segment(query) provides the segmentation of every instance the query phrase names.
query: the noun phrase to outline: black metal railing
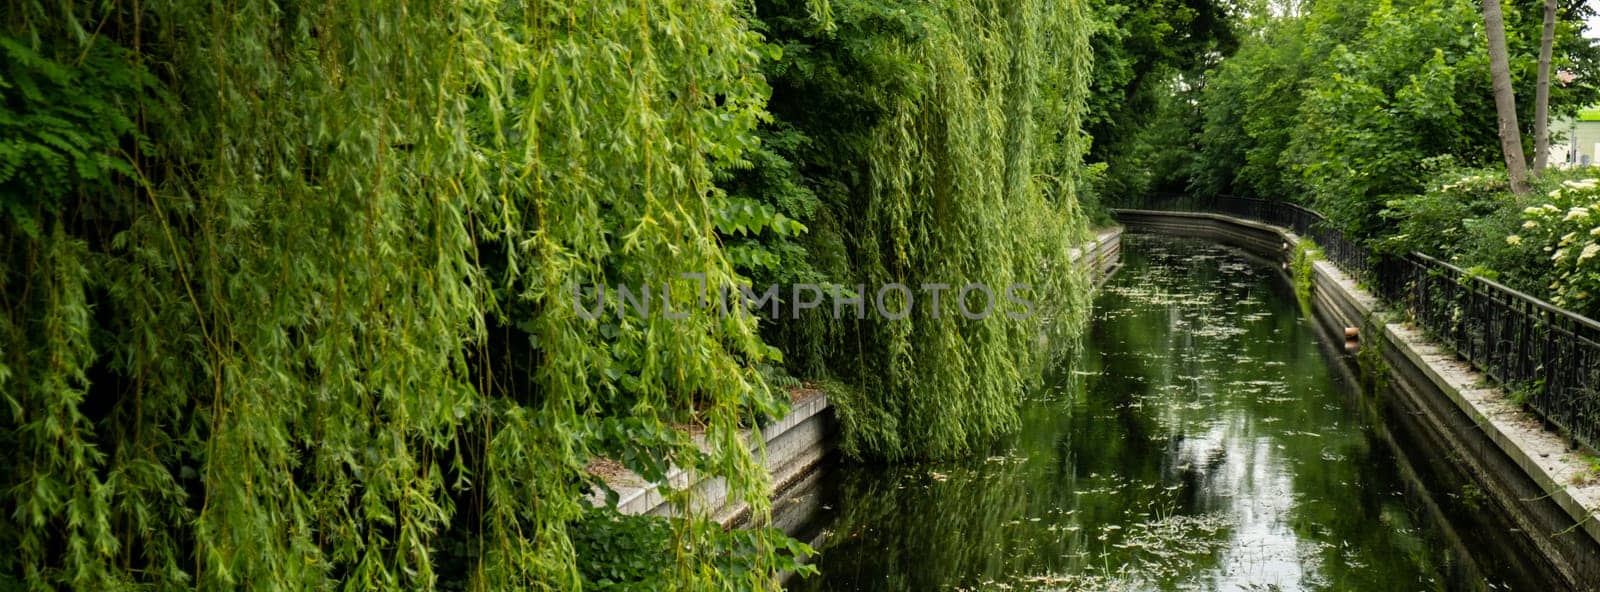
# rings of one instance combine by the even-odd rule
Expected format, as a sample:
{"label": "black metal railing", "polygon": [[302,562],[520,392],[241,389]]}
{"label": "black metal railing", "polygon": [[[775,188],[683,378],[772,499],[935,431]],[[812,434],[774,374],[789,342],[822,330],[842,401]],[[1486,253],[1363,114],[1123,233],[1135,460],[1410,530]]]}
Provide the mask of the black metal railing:
{"label": "black metal railing", "polygon": [[1600,449],[1600,323],[1421,253],[1399,256],[1380,256],[1350,240],[1318,213],[1294,204],[1228,196],[1197,198],[1186,196],[1158,196],[1141,206],[1145,209],[1218,213],[1264,222],[1293,230],[1298,235],[1311,238],[1331,261],[1413,319],[1429,335],[1455,350],[1462,358],[1498,382],[1542,419],[1591,449]]}

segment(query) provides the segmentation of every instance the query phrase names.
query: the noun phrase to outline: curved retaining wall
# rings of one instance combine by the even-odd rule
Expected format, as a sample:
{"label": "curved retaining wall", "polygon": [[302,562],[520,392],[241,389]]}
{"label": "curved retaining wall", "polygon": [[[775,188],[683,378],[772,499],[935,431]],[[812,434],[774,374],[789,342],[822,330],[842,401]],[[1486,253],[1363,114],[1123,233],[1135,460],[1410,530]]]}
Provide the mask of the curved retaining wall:
{"label": "curved retaining wall", "polygon": [[[759,443],[750,436],[752,449],[758,445],[765,446],[765,461],[776,496],[810,477],[813,469],[834,451],[837,423],[825,393],[809,390],[797,392],[789,414],[779,421],[762,429]],[[698,479],[695,475],[675,467],[669,472],[668,483],[674,491],[693,486],[695,513],[706,512],[724,526],[739,524],[749,513],[749,507],[741,501],[728,499],[726,487],[721,478]],[[619,493],[618,508],[623,514],[644,515],[673,515],[679,511],[662,496],[660,484],[647,482],[630,472],[624,471],[605,477],[607,484]],[[1070,254],[1073,265],[1087,265],[1093,281],[1097,286],[1110,276],[1120,264],[1122,228],[1111,228],[1100,231],[1092,242]],[[603,495],[597,492],[590,498],[597,503],[603,502]]]}
{"label": "curved retaining wall", "polygon": [[[1362,347],[1379,349],[1386,386],[1365,395],[1382,416],[1381,428],[1413,484],[1433,483],[1461,484],[1462,491],[1436,492],[1465,497],[1469,485],[1493,503],[1494,511],[1515,527],[1498,529],[1504,534],[1473,540],[1465,544],[1490,547],[1499,556],[1532,558],[1540,564],[1515,566],[1537,574],[1556,574],[1569,590],[1600,590],[1600,480],[1584,477],[1590,469],[1583,456],[1569,449],[1558,435],[1544,431],[1534,417],[1509,402],[1505,394],[1449,351],[1431,344],[1420,331],[1381,312],[1381,304],[1329,261],[1316,261],[1312,271],[1312,311],[1325,336],[1340,342],[1347,326],[1360,329]],[[1198,237],[1238,246],[1281,263],[1291,260],[1299,238],[1286,229],[1218,214],[1117,210],[1114,216],[1131,231]],[[1445,512],[1427,496],[1422,496],[1429,512]],[[1344,356],[1347,366],[1359,366],[1353,356]],[[1474,520],[1456,511],[1452,518]]]}

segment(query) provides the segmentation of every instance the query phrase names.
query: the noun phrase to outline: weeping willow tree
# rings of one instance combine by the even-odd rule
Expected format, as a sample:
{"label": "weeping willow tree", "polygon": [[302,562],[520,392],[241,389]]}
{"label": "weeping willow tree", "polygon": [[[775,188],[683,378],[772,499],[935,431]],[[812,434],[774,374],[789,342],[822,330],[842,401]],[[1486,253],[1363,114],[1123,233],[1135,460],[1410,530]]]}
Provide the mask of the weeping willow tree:
{"label": "weeping willow tree", "polygon": [[[905,323],[881,319],[772,325],[773,342],[850,385],[839,401],[851,451],[893,458],[955,454],[1016,424],[1015,396],[1038,372],[1040,326],[1081,319],[1080,280],[1064,262],[1082,233],[1071,192],[1087,51],[1078,3],[878,2],[796,3],[769,14],[733,2],[381,1],[337,4],[149,0],[133,4],[14,2],[0,23],[0,392],[7,406],[0,442],[0,495],[5,503],[0,585],[35,589],[326,588],[578,589],[605,585],[589,575],[630,573],[628,584],[665,589],[762,589],[805,548],[772,532],[726,533],[698,515],[687,490],[668,493],[689,518],[638,527],[588,507],[589,461],[606,456],[655,481],[674,466],[720,478],[761,517],[767,510],[765,471],[741,433],[785,407],[765,378],[780,359],[749,316],[718,314],[683,289],[670,307],[706,314],[582,314],[568,299],[581,285],[667,285],[692,272],[709,285],[736,285],[788,260],[791,272],[848,283],[1031,283],[1040,312],[1030,319],[969,322],[916,309]],[[820,75],[822,98],[855,106],[830,127],[797,89]],[[779,192],[729,195],[730,175],[788,179]],[[577,550],[629,549],[600,570]],[[769,79],[779,81],[776,119],[768,109]]]}
{"label": "weeping willow tree", "polygon": [[[736,3],[595,1],[282,3],[151,0],[133,3],[12,3],[0,20],[0,386],[7,408],[0,436],[0,489],[6,511],[0,577],[6,588],[371,588],[578,589],[583,583],[569,532],[584,516],[585,462],[604,454],[655,477],[669,464],[722,477],[760,515],[766,508],[764,473],[739,430],[783,407],[755,369],[773,354],[748,317],[704,314],[675,319],[635,314],[589,320],[565,304],[568,286],[583,282],[656,283],[690,270],[727,284],[735,279],[713,221],[729,201],[711,178],[754,146],[768,91],[757,66],[773,54]],[[693,519],[673,522],[660,588],[770,588],[783,538],[738,537],[744,569],[727,569],[726,533]]]}
{"label": "weeping willow tree", "polygon": [[[864,287],[871,301],[881,285],[900,284],[914,292],[885,291],[885,311],[911,311],[903,320],[870,313],[863,318],[789,320],[770,328],[769,338],[788,354],[790,368],[812,378],[828,378],[844,432],[843,448],[851,455],[891,460],[959,456],[1018,426],[1017,406],[1023,391],[1036,382],[1052,348],[1040,335],[1071,335],[1082,324],[1087,308],[1083,275],[1068,264],[1070,251],[1087,237],[1073,189],[1085,144],[1080,128],[1090,62],[1084,6],[1077,1],[987,1],[835,0],[829,28],[807,18],[804,4],[792,1],[758,2],[757,13],[785,55],[768,69],[774,88],[766,153],[729,183],[735,192],[764,197],[779,211],[809,225],[803,256],[791,257],[768,275],[779,281],[819,277],[839,285]],[[962,287],[984,285],[990,292],[966,291],[969,311],[992,305],[995,313],[976,321],[958,313]],[[1026,284],[1033,313],[1009,306],[1002,292]],[[945,291],[938,309],[923,286]]]}

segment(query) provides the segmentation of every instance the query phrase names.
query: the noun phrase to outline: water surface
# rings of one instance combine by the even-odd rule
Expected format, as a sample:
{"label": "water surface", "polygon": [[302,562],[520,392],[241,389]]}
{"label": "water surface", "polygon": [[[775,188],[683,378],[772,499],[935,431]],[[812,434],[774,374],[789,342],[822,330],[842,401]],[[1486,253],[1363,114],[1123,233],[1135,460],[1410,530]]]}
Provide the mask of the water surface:
{"label": "water surface", "polygon": [[1093,325],[1076,359],[1054,370],[1043,387],[1024,404],[1022,430],[984,457],[958,462],[891,468],[842,464],[829,470],[809,501],[823,508],[815,523],[824,533],[819,576],[790,582],[794,590],[1453,590],[1446,575],[1460,572],[1408,506],[1395,462],[1359,410],[1358,399],[1332,369],[1316,334],[1279,272],[1238,250],[1201,241],[1131,235],[1125,239],[1125,267],[1100,291]]}

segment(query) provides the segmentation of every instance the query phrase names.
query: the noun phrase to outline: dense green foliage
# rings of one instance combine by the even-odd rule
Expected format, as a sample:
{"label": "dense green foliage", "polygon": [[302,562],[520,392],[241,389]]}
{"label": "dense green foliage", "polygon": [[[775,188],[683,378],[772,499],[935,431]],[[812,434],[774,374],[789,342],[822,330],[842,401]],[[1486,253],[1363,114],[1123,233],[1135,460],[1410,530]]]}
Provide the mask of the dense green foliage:
{"label": "dense green foliage", "polygon": [[[1200,100],[1205,122],[1192,169],[1191,189],[1203,194],[1230,193],[1302,202],[1313,206],[1360,237],[1383,234],[1385,226],[1379,215],[1389,200],[1420,193],[1430,180],[1425,162],[1446,156],[1458,166],[1486,167],[1499,161],[1495,114],[1479,3],[1467,0],[1407,0],[1403,1],[1313,2],[1302,15],[1262,15],[1248,21],[1248,33],[1238,52],[1210,73]],[[1569,3],[1562,11],[1555,52],[1555,68],[1577,75],[1576,81],[1552,87],[1553,113],[1569,114],[1596,98],[1596,49],[1579,35],[1587,8],[1581,3]],[[1507,11],[1511,57],[1524,124],[1531,128],[1532,95],[1542,2],[1511,2]]]}
{"label": "dense green foliage", "polygon": [[[806,549],[770,530],[726,534],[700,516],[669,520],[618,517],[588,506],[589,462],[604,456],[655,482],[673,466],[720,478],[761,518],[768,504],[764,469],[743,431],[786,410],[779,365],[835,381],[851,452],[888,458],[952,455],[1016,425],[1017,392],[1038,377],[1043,325],[1071,326],[1083,319],[1081,279],[1064,261],[1084,228],[1073,197],[1088,63],[1086,17],[1079,3],[854,1],[794,3],[539,1],[511,7],[479,2],[228,5],[164,0],[127,5],[16,4],[0,20],[0,389],[8,406],[0,462],[7,524],[1,532],[0,586],[40,589],[233,588],[705,589],[764,589]],[[687,272],[714,286],[769,282],[1030,284],[1041,315],[979,322],[917,309],[907,321],[802,319],[767,325],[695,300]],[[681,318],[632,310],[590,318],[570,303],[581,286],[668,285]],[[668,493],[685,510],[689,491]]]}
{"label": "dense green foliage", "polygon": [[[1210,0],[1098,0],[1092,5],[1096,30],[1090,42],[1095,61],[1085,128],[1093,140],[1086,159],[1100,167],[1086,185],[1086,191],[1110,201],[1126,200],[1149,190],[1182,190],[1184,179],[1165,158],[1185,152],[1188,133],[1174,136],[1173,126],[1184,127],[1186,118],[1172,112],[1184,108],[1182,96],[1194,89],[1205,69],[1215,66],[1219,57],[1233,53],[1237,46],[1234,7]],[[1096,208],[1099,200],[1089,198],[1084,206]]]}
{"label": "dense green foliage", "polygon": [[[1074,330],[1084,317],[1083,275],[1067,264],[1070,250],[1087,236],[1073,195],[1084,141],[1078,132],[1088,74],[1087,17],[1079,3],[885,0],[832,1],[832,28],[817,25],[800,2],[761,2],[756,9],[784,56],[769,66],[774,122],[766,129],[766,152],[729,182],[735,195],[750,195],[808,226],[803,255],[776,238],[769,247],[784,263],[750,271],[758,280],[826,282],[868,299],[866,316],[829,305],[770,327],[769,340],[787,354],[791,372],[829,384],[844,431],[843,449],[852,456],[891,459],[957,456],[1016,427],[1019,393],[1037,380],[1050,347],[1040,345],[1040,329]],[[1013,284],[1026,284],[1035,306],[1032,317],[1012,319],[1001,292]],[[966,293],[971,311],[992,306],[996,313],[981,321],[962,318],[956,301],[969,283],[989,286],[992,293]],[[905,319],[894,319],[871,310],[881,294],[887,311],[910,310]],[[920,288],[945,283],[940,307]],[[914,290],[910,303],[902,292],[879,289],[897,283]]]}
{"label": "dense green foliage", "polygon": [[[3,460],[8,517],[3,575],[39,588],[193,587],[418,587],[435,583],[434,552],[446,528],[474,537],[461,577],[476,587],[573,589],[579,582],[566,525],[580,516],[585,460],[600,453],[626,459],[647,477],[669,462],[722,476],[759,511],[765,504],[764,472],[739,433],[752,417],[780,412],[783,400],[767,389],[752,365],[771,355],[748,318],[699,315],[678,322],[630,317],[606,326],[575,316],[559,288],[592,277],[652,277],[690,268],[727,282],[733,273],[707,220],[729,202],[712,184],[712,172],[753,145],[767,91],[755,69],[768,53],[735,5],[537,4],[505,13],[480,5],[241,6],[156,2],[131,10],[20,8],[6,16],[5,135],[3,355],[0,374],[9,409]],[[764,586],[764,565],[742,576],[711,571],[702,529],[683,528],[679,552],[662,579],[679,587]],[[704,452],[677,426],[691,420],[705,428]]]}
{"label": "dense green foliage", "polygon": [[1429,253],[1519,290],[1542,296],[1555,304],[1594,318],[1600,318],[1600,180],[1600,171],[1593,166],[1550,172],[1533,180],[1534,192],[1521,196],[1512,193],[1504,171],[1473,169],[1448,169],[1438,172],[1425,193],[1390,202],[1384,214],[1397,225],[1395,233],[1385,238],[1379,247],[1392,252],[1420,251]]}
{"label": "dense green foliage", "polygon": [[[1109,194],[1123,203],[1137,203],[1148,191],[1182,191],[1203,196],[1229,194],[1298,202],[1322,212],[1346,235],[1391,255],[1416,250],[1442,256],[1530,292],[1592,314],[1598,311],[1577,296],[1591,297],[1579,240],[1562,241],[1563,233],[1506,239],[1520,230],[1526,208],[1559,208],[1562,215],[1585,204],[1571,187],[1555,194],[1563,182],[1593,175],[1587,172],[1547,172],[1535,197],[1512,196],[1504,185],[1503,167],[1480,2],[1473,0],[1328,0],[1293,6],[1242,4],[1233,24],[1240,37],[1237,50],[1208,70],[1171,84],[1136,136],[1126,161],[1147,173],[1149,182],[1130,185],[1135,191]],[[1551,87],[1551,112],[1569,116],[1600,98],[1600,45],[1582,37],[1584,20],[1594,9],[1580,1],[1561,3],[1553,48],[1555,70],[1567,74]],[[1531,153],[1534,86],[1543,2],[1515,0],[1506,3],[1507,34],[1522,132]],[[1551,259],[1565,246],[1572,257]]]}
{"label": "dense green foliage", "polygon": [[1288,144],[1283,168],[1297,175],[1309,201],[1337,222],[1356,228],[1373,228],[1382,203],[1390,197],[1414,192],[1421,186],[1420,160],[1445,153],[1474,162],[1488,163],[1499,156],[1491,150],[1496,138],[1489,80],[1479,74],[1487,69],[1486,51],[1474,34],[1482,19],[1474,3],[1451,0],[1428,1],[1407,7],[1380,5],[1366,16],[1366,24],[1355,38],[1332,47],[1318,74],[1304,86],[1304,98],[1297,115],[1302,120]]}
{"label": "dense green foliage", "polygon": [[1548,287],[1555,305],[1586,311],[1591,316],[1600,316],[1600,305],[1595,304],[1600,298],[1600,188],[1600,180],[1589,178],[1565,181],[1547,193],[1543,203],[1525,208],[1523,229],[1520,233],[1506,236],[1507,244],[1513,246],[1528,244],[1550,254],[1552,280]]}

